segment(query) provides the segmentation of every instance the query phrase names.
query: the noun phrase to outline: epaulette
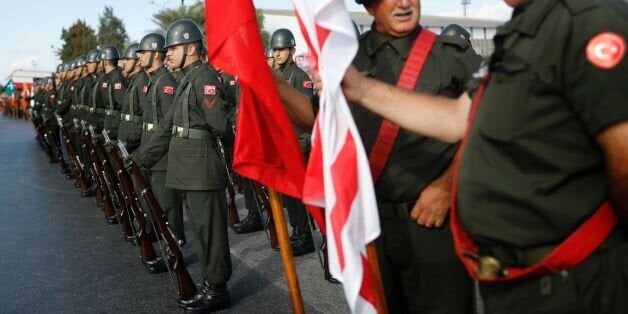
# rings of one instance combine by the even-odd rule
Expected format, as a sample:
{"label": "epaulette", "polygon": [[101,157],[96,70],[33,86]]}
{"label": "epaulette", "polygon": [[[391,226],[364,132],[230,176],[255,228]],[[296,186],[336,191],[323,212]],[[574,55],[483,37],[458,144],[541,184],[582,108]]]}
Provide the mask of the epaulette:
{"label": "epaulette", "polygon": [[599,1],[591,0],[562,0],[562,1],[567,7],[572,14],[573,15],[577,15],[583,12],[598,6],[600,5]]}
{"label": "epaulette", "polygon": [[445,36],[439,35],[436,40],[436,43],[455,46],[463,51],[471,47],[469,43],[465,40],[459,37],[455,36]]}

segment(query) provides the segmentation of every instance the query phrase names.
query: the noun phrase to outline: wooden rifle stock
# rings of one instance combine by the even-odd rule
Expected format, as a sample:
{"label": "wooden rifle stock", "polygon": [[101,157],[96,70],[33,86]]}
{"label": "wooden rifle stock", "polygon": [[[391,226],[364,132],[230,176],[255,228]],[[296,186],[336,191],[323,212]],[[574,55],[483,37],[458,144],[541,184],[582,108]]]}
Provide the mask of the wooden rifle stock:
{"label": "wooden rifle stock", "polygon": [[235,203],[235,182],[233,178],[232,174],[229,168],[226,153],[221,139],[216,137],[217,146],[218,144],[219,151],[224,162],[227,175],[227,192],[229,197],[228,204],[228,224],[231,226],[240,222],[239,216],[237,210]]}
{"label": "wooden rifle stock", "polygon": [[131,165],[131,175],[136,179],[143,198],[148,205],[153,214],[154,219],[161,235],[165,241],[174,259],[172,267],[177,277],[178,289],[178,294],[181,299],[189,299],[197,292],[197,288],[187,270],[185,266],[182,253],[169,227],[162,209],[148,184],[142,175],[138,166],[134,162]]}
{"label": "wooden rifle stock", "polygon": [[157,256],[151,241],[148,237],[146,229],[146,222],[143,211],[142,211],[137,202],[135,191],[134,191],[132,182],[125,170],[123,162],[115,150],[111,150],[109,153],[110,158],[113,160],[118,170],[117,173],[120,184],[125,191],[125,198],[139,226],[139,231],[136,236],[137,236],[140,247],[140,251],[142,262],[145,262],[155,260]]}
{"label": "wooden rifle stock", "polygon": [[101,170],[102,165],[99,159],[96,155],[96,151],[94,147],[92,139],[88,131],[85,130],[80,132],[82,132],[82,136],[84,152],[90,161],[92,172],[94,176],[97,181],[99,189],[101,193],[102,199],[104,203],[104,210],[105,220],[116,215],[106,182],[105,183],[104,173],[102,169]]}
{"label": "wooden rifle stock", "polygon": [[275,224],[270,203],[268,194],[264,189],[262,185],[257,182],[251,180],[251,184],[252,183],[258,198],[262,203],[262,205],[267,214],[268,218],[267,228],[269,232],[269,236],[272,248],[278,248],[279,244],[276,232]]}
{"label": "wooden rifle stock", "polygon": [[105,150],[101,144],[95,141],[94,145],[96,152],[96,157],[100,159],[102,167],[102,174],[105,178],[106,182],[110,182],[106,189],[109,191],[109,199],[113,201],[111,197],[111,193],[115,194],[117,202],[113,206],[117,205],[120,210],[119,218],[124,236],[128,237],[132,237],[134,233],[131,227],[129,212],[126,204],[123,200],[127,197],[120,189],[116,182],[117,176],[114,175],[114,171],[107,157]]}
{"label": "wooden rifle stock", "polygon": [[70,160],[72,165],[71,169],[72,169],[75,181],[82,190],[87,190],[87,183],[84,177],[83,169],[78,156],[73,147],[70,141],[69,136],[67,129],[63,125],[60,128],[64,139],[64,143],[67,151],[70,156]]}

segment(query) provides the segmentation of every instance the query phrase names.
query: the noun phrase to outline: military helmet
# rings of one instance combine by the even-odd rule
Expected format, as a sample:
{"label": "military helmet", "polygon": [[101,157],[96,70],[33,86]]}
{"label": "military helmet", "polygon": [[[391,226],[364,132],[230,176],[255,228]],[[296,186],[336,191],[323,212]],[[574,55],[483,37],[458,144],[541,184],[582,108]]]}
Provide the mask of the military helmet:
{"label": "military helmet", "polygon": [[100,50],[98,49],[93,49],[89,51],[87,55],[87,59],[86,62],[89,63],[96,63],[100,61]]}
{"label": "military helmet", "polygon": [[123,59],[132,59],[136,60],[139,59],[136,53],[139,46],[139,44],[135,43],[130,45],[126,48],[126,49],[122,58]]}
{"label": "military helmet", "polygon": [[283,28],[275,30],[272,35],[270,41],[270,46],[272,49],[291,48],[296,47],[294,35],[290,30]]}
{"label": "military helmet", "polygon": [[458,37],[466,41],[470,41],[470,33],[463,27],[457,24],[451,24],[447,26],[446,26],[441,33],[441,35],[448,36],[453,36]]}
{"label": "military helmet", "polygon": [[53,78],[49,76],[50,77],[45,77],[44,80],[44,82],[42,83],[47,84],[52,84],[53,82]]}
{"label": "military helmet", "polygon": [[120,55],[119,51],[115,46],[111,45],[108,45],[103,47],[100,51],[100,59],[103,60],[116,60],[120,59]]}
{"label": "military helmet", "polygon": [[165,40],[165,48],[177,45],[197,42],[202,41],[204,37],[198,25],[193,21],[189,19],[183,19],[174,22],[170,25],[166,33]]}
{"label": "military helmet", "polygon": [[73,70],[77,68],[76,64],[77,58],[76,58],[70,62],[70,70]]}
{"label": "military helmet", "polygon": [[82,67],[86,65],[86,55],[82,55],[78,57],[77,56],[76,63],[76,67]]}
{"label": "military helmet", "polygon": [[273,50],[273,49],[269,47],[265,49],[265,57],[268,58],[272,58],[274,57]]}
{"label": "military helmet", "polygon": [[63,64],[60,64],[57,66],[56,73],[59,73],[63,71]]}
{"label": "military helmet", "polygon": [[165,38],[163,35],[156,33],[149,33],[143,37],[140,41],[139,46],[137,50],[138,52],[143,51],[148,51],[165,52],[166,50],[164,46],[165,44]]}
{"label": "military helmet", "polygon": [[63,71],[66,72],[72,70],[72,67],[71,62],[67,62],[63,64]]}

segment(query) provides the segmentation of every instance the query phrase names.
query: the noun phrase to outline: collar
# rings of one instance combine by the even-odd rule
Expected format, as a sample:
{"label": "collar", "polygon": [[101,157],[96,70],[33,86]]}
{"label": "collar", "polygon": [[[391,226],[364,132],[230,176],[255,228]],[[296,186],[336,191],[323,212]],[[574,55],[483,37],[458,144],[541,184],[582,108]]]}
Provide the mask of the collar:
{"label": "collar", "polygon": [[200,60],[198,60],[181,69],[181,71],[185,74],[187,74],[194,69],[198,68],[202,63]]}
{"label": "collar", "polygon": [[422,26],[418,25],[412,32],[405,36],[401,37],[393,37],[380,32],[375,29],[375,23],[373,23],[371,27],[371,31],[366,39],[366,51],[369,56],[373,56],[377,51],[380,48],[387,43],[394,47],[398,54],[405,60],[407,59],[412,48],[414,42],[422,30]]}
{"label": "collar", "polygon": [[497,34],[506,34],[515,31],[530,36],[535,35],[538,29],[553,7],[557,4],[557,0],[524,0],[520,6],[519,6],[513,11],[513,15],[510,21],[498,28]]}

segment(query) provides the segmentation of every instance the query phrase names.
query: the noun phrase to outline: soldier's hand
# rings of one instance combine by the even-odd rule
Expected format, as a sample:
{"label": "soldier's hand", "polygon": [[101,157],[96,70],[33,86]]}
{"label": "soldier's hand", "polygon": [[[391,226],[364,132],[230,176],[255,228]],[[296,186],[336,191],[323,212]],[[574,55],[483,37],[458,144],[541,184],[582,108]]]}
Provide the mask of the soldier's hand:
{"label": "soldier's hand", "polygon": [[446,218],[450,206],[451,190],[451,185],[443,184],[440,182],[434,181],[423,190],[420,195],[410,214],[412,219],[419,225],[429,228],[442,226]]}
{"label": "soldier's hand", "polygon": [[125,169],[130,172],[132,169],[134,164],[141,168],[142,164],[141,158],[134,154],[130,154],[129,156],[125,157],[123,161]]}

